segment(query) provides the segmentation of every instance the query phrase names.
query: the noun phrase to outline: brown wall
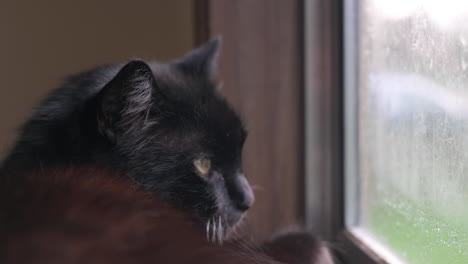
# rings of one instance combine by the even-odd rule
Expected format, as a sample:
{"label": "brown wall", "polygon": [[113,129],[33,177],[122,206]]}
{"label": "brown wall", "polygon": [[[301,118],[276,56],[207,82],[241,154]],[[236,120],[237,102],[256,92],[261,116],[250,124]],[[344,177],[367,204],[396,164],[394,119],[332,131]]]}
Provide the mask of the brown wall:
{"label": "brown wall", "polygon": [[276,231],[303,223],[304,207],[304,175],[303,164],[304,154],[303,128],[302,35],[302,0],[199,0],[196,8],[197,12],[207,14],[207,20],[199,24],[208,28],[197,30],[197,41],[215,35],[221,34],[223,38],[221,62],[221,78],[223,82],[223,92],[239,111],[246,123],[249,134],[243,156],[244,170],[254,187],[256,198],[256,202],[249,215],[245,233],[255,240],[266,238]]}
{"label": "brown wall", "polygon": [[58,86],[64,76],[96,65],[124,60],[137,57],[141,58],[165,60],[179,56],[193,47],[192,12],[192,1],[188,0],[169,1],[165,0],[134,0],[130,1],[116,0],[90,0],[70,1],[58,0],[42,1],[30,0],[26,1],[4,0],[0,4],[0,157],[11,144],[18,126],[30,113],[36,102],[52,89]]}

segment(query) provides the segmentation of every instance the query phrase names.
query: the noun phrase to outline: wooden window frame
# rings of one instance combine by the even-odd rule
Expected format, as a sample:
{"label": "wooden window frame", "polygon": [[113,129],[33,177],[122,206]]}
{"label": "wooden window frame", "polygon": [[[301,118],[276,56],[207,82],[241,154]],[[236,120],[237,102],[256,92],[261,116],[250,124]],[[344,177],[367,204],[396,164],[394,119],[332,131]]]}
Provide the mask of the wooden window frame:
{"label": "wooden window frame", "polygon": [[306,176],[306,222],[328,240],[337,243],[339,261],[346,263],[374,264],[379,263],[395,263],[392,255],[375,245],[357,230],[346,225],[346,217],[353,211],[345,205],[357,202],[357,197],[351,195],[358,193],[357,189],[351,190],[346,181],[358,181],[358,111],[357,107],[358,103],[359,51],[358,33],[359,19],[358,0],[305,0],[304,17],[305,55],[305,136],[306,148],[305,152]]}

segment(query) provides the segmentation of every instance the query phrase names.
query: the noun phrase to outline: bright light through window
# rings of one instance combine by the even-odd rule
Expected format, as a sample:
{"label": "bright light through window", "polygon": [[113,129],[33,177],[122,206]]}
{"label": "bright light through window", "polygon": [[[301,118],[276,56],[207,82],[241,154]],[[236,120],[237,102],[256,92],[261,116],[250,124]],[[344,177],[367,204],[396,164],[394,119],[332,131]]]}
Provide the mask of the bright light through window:
{"label": "bright light through window", "polygon": [[428,1],[396,0],[364,0],[359,3],[359,35],[358,80],[357,134],[358,144],[355,157],[347,157],[358,162],[358,181],[346,181],[354,195],[359,197],[353,204],[348,204],[354,211],[349,224],[388,249],[404,262],[426,264],[437,263],[468,264],[468,0],[434,0]]}

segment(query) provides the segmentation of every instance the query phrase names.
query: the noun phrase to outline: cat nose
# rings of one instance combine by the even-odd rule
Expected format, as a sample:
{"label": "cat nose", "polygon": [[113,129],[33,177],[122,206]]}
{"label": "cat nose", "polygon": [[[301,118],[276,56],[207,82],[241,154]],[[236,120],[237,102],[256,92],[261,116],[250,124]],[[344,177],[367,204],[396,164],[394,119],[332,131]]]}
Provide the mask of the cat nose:
{"label": "cat nose", "polygon": [[241,175],[237,177],[236,184],[235,184],[238,190],[237,194],[233,199],[234,204],[237,209],[241,211],[246,211],[253,205],[255,198],[254,200],[254,195],[251,187],[244,175]]}

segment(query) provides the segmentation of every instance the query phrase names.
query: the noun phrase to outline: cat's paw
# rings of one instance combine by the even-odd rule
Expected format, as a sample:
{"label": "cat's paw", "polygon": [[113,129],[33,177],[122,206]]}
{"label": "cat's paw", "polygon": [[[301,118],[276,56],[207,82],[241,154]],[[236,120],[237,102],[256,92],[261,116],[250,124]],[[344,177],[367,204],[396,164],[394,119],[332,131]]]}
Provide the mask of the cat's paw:
{"label": "cat's paw", "polygon": [[271,257],[283,263],[292,264],[332,264],[334,263],[331,251],[326,244],[326,243],[320,240],[315,236],[307,232],[296,231],[280,234],[265,242],[262,246],[262,250]]}

